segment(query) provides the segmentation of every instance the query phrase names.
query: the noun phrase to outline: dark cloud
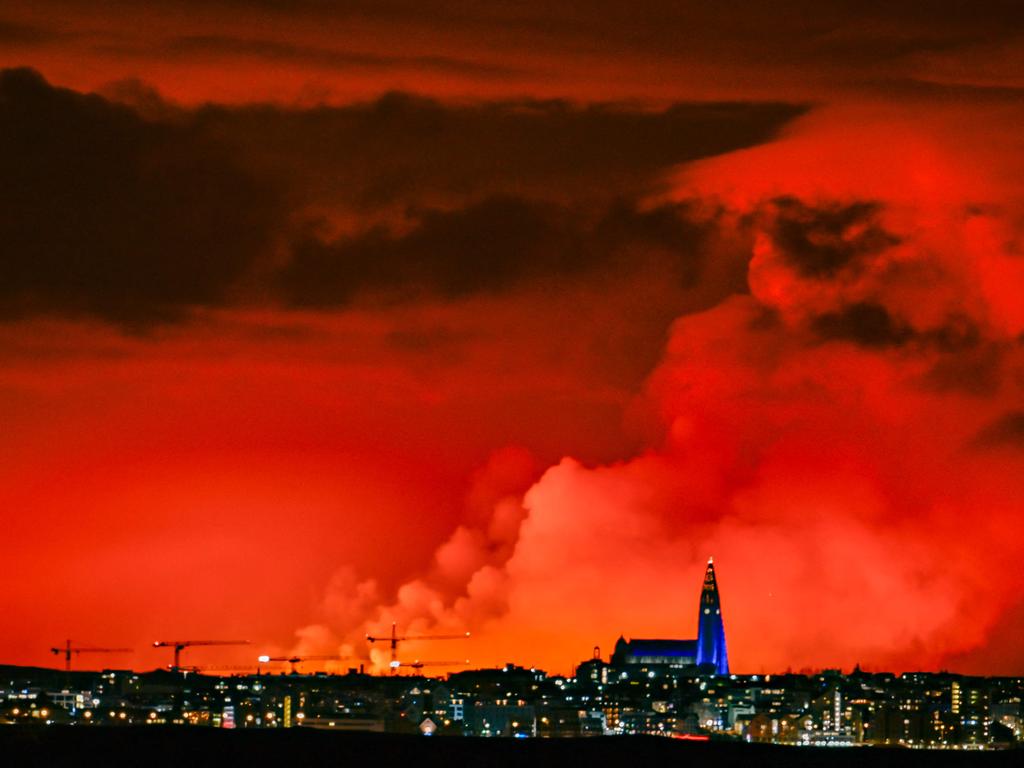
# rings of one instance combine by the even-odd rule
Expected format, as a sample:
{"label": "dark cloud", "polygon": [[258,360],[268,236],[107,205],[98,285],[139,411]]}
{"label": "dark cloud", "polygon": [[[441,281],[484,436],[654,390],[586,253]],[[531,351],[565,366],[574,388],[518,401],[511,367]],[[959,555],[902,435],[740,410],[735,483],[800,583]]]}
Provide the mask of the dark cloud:
{"label": "dark cloud", "polygon": [[196,114],[197,124],[215,136],[231,136],[252,166],[288,180],[297,202],[328,202],[364,211],[396,204],[440,205],[498,195],[526,196],[564,202],[604,201],[649,190],[661,172],[674,165],[770,141],[783,125],[807,111],[805,106],[771,103],[677,104],[662,110],[641,110],[622,105],[575,106],[566,102],[526,100],[454,105],[394,92],[367,104],[299,110],[265,106],[234,108],[209,107]]}
{"label": "dark cloud", "polygon": [[877,203],[860,201],[847,204],[809,205],[794,197],[782,197],[774,201],[770,231],[773,240],[790,264],[805,277],[820,279],[834,278],[841,270],[855,266],[862,260],[899,243],[899,239],[884,229],[878,221],[881,206]]}
{"label": "dark cloud", "polygon": [[106,100],[128,106],[146,121],[153,122],[186,122],[188,113],[180,107],[165,100],[158,90],[145,82],[135,78],[124,78],[107,83],[96,92]]}
{"label": "dark cloud", "polygon": [[982,82],[937,82],[913,78],[894,80],[883,80],[873,84],[868,90],[873,93],[888,98],[896,97],[908,100],[925,98],[933,103],[940,104],[961,105],[967,101],[977,104],[1019,104],[1024,92],[1024,86],[995,84]]}
{"label": "dark cloud", "polygon": [[1013,411],[1007,413],[982,429],[976,436],[972,442],[972,446],[977,449],[1020,448],[1024,449],[1024,411]]}
{"label": "dark cloud", "polygon": [[0,43],[11,45],[31,45],[48,42],[56,39],[60,36],[56,30],[52,30],[44,27],[19,23],[0,19]]}
{"label": "dark cloud", "polygon": [[959,391],[979,397],[990,397],[997,393],[1003,378],[1004,351],[998,344],[980,344],[976,349],[968,350],[942,355],[923,378],[923,383],[926,388],[939,392]]}
{"label": "dark cloud", "polygon": [[[659,254],[669,253],[693,255],[699,242],[710,233],[718,218],[718,212],[700,213],[686,204],[665,205],[639,210],[630,204],[618,199],[611,205],[606,213],[596,224],[593,233],[594,246],[609,258],[624,257],[635,259],[652,250]],[[696,281],[700,264],[696,258],[685,258],[680,263],[683,268],[682,277],[688,282]]]}
{"label": "dark cloud", "polygon": [[130,325],[165,318],[190,305],[220,302],[267,245],[276,216],[273,194],[225,158],[223,149],[182,126],[146,122],[128,108],[51,86],[30,69],[0,72],[0,124],[4,127],[0,158],[4,182],[0,189],[0,310],[9,316],[33,312],[89,313]]}
{"label": "dark cloud", "polygon": [[205,56],[242,56],[285,63],[292,63],[339,70],[367,69],[376,70],[411,69],[494,77],[507,76],[516,72],[514,68],[494,65],[481,61],[445,56],[418,56],[368,53],[340,48],[321,48],[305,45],[298,45],[278,40],[235,37],[224,35],[192,35],[172,38],[160,50],[167,56],[183,56],[192,59]]}
{"label": "dark cloud", "polygon": [[[509,49],[614,55],[654,55],[668,64],[691,60],[752,66],[769,73],[788,67],[805,67],[862,80],[880,72],[902,74],[909,70],[923,53],[955,56],[965,74],[971,71],[973,47],[980,41],[1014,41],[1024,28],[1020,5],[1012,0],[930,4],[912,0],[881,2],[791,0],[773,5],[751,0],[723,5],[690,0],[653,0],[644,4],[644,13],[613,0],[565,0],[560,3],[525,2],[468,4],[454,0],[425,3],[408,0],[386,0],[346,2],[261,0],[217,0],[203,5],[204,17],[222,19],[224,26],[241,15],[263,15],[267,30],[274,31],[273,20],[281,18],[313,24],[337,34],[355,26],[389,30],[391,38],[422,41],[428,32],[442,30],[455,38],[468,36],[483,47],[508,55]],[[81,0],[62,0],[50,13],[95,13],[95,4]],[[147,4],[170,12],[198,14],[194,7],[182,0],[158,0]],[[125,0],[110,0],[103,4],[118,16],[129,18],[138,13],[138,4]]]}
{"label": "dark cloud", "polygon": [[942,324],[922,334],[923,338],[933,347],[940,352],[956,354],[982,353],[986,351],[985,340],[982,330],[974,319],[958,313],[946,317]]}
{"label": "dark cloud", "polygon": [[282,282],[292,303],[305,305],[335,305],[349,302],[359,291],[417,292],[426,291],[452,296],[499,289],[532,276],[569,273],[579,269],[583,260],[582,250],[574,232],[542,206],[517,199],[491,199],[464,209],[451,212],[427,211],[410,234],[397,236],[382,228],[327,243],[310,233],[294,245],[292,262],[282,275]]}
{"label": "dark cloud", "polygon": [[707,225],[692,219],[686,206],[672,205],[641,212],[625,203],[616,204],[595,223],[564,207],[516,198],[491,198],[454,211],[427,210],[409,233],[397,235],[381,227],[362,234],[327,242],[310,231],[294,245],[292,261],[279,277],[290,304],[325,306],[344,304],[365,293],[392,299],[428,294],[456,297],[482,292],[495,292],[520,286],[636,267],[631,258],[631,248],[656,246],[665,279],[689,285],[698,278],[701,257],[700,242]]}
{"label": "dark cloud", "polygon": [[883,305],[870,302],[859,302],[845,307],[841,310],[819,316],[812,321],[812,328],[819,337],[825,340],[838,340],[849,341],[867,347],[877,347],[898,346],[904,344],[914,336],[912,329],[895,319]]}
{"label": "dark cloud", "polygon": [[[640,190],[650,189],[661,171],[677,163],[765,140],[803,108],[784,105],[722,104],[678,105],[656,112],[612,106],[575,107],[561,102],[520,102],[454,106],[397,94],[352,107],[285,110],[272,107],[181,109],[165,103],[143,83],[126,80],[108,87],[103,97],[52,87],[31,70],[9,70],[0,74],[0,116],[6,139],[0,148],[5,183],[0,192],[0,312],[8,317],[34,313],[90,314],[130,326],[173,318],[190,307],[224,304],[244,285],[251,296],[281,292],[292,306],[336,306],[373,292],[396,300],[424,294],[453,297],[569,278],[635,271],[656,260],[670,281],[690,286],[701,273],[697,247],[704,227],[684,205],[641,210],[634,201]],[[340,238],[316,227],[314,211],[359,218],[376,209],[401,212],[404,230],[367,224]],[[293,246],[284,270],[274,272],[269,257],[275,244]]]}
{"label": "dark cloud", "polygon": [[918,353],[931,355],[935,361],[920,380],[922,387],[936,392],[961,392],[981,397],[992,395],[998,388],[1002,377],[1005,348],[1003,344],[984,338],[980,328],[968,318],[950,315],[938,326],[922,329],[916,328],[878,301],[862,301],[845,305],[841,309],[814,316],[808,326],[817,341],[847,341],[866,348],[907,347]]}

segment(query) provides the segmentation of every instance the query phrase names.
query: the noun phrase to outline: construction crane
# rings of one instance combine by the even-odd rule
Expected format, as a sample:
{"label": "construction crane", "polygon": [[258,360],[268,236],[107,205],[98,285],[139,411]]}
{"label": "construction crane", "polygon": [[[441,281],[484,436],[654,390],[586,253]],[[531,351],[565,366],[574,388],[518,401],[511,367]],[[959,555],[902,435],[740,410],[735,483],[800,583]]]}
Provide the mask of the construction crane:
{"label": "construction crane", "polygon": [[208,665],[200,666],[188,665],[180,667],[178,670],[184,673],[192,673],[197,674],[208,673],[231,672],[247,672],[251,673],[254,668],[258,670],[258,666],[249,664],[250,665]]}
{"label": "construction crane", "polygon": [[77,655],[81,653],[130,653],[132,649],[126,648],[76,647],[73,647],[70,639],[67,639],[64,647],[54,647],[50,649],[51,653],[58,655],[63,655],[65,660],[65,670],[71,672],[71,662],[72,654]]}
{"label": "construction crane", "polygon": [[180,655],[183,650],[190,647],[199,646],[223,646],[246,645],[250,642],[246,640],[177,640],[173,641],[154,641],[153,648],[168,647],[173,648],[174,656],[173,665],[170,667],[171,671],[179,671],[180,667]]}
{"label": "construction crane", "polygon": [[394,666],[393,669],[397,669],[404,666],[416,670],[417,672],[426,666],[466,666],[471,662],[467,659],[463,661],[423,661],[417,660],[411,663],[404,664],[397,661],[393,662]]}
{"label": "construction crane", "polygon": [[390,637],[380,637],[367,634],[366,638],[368,642],[372,643],[388,641],[390,649],[390,665],[391,674],[395,674],[397,669],[400,664],[397,659],[397,651],[399,643],[409,641],[440,640],[461,640],[470,637],[470,633],[468,631],[461,635],[413,635],[397,636],[396,623],[393,623]]}
{"label": "construction crane", "polygon": [[258,657],[258,663],[281,662],[288,662],[291,666],[290,674],[296,674],[298,664],[305,661],[341,661],[350,657],[343,657],[336,655],[310,655],[276,656],[262,655]]}

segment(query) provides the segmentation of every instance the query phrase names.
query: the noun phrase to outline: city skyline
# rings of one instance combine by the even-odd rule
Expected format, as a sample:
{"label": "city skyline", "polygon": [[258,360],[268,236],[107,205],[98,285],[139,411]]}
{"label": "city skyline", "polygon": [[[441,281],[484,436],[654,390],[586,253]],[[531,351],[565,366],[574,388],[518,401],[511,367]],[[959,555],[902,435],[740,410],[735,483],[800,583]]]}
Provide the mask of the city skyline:
{"label": "city skyline", "polygon": [[[47,744],[60,744],[62,725],[92,729],[156,726],[162,733],[146,740],[171,738],[176,745],[196,742],[195,728],[241,730],[291,729],[396,735],[546,738],[647,735],[718,744],[720,755],[726,742],[769,744],[791,747],[906,747],[931,750],[1013,750],[1024,732],[1024,677],[969,677],[950,673],[871,673],[860,669],[766,675],[721,674],[673,654],[671,641],[640,640],[617,649],[608,662],[597,655],[580,663],[572,675],[557,675],[509,663],[499,667],[455,671],[443,676],[368,674],[354,667],[343,674],[256,671],[220,677],[189,670],[75,672],[0,665],[0,725],[27,727]],[[108,738],[82,735],[89,744]],[[296,733],[286,748],[298,748]],[[39,726],[55,727],[43,736]],[[338,749],[352,742],[335,742]]]}
{"label": "city skyline", "polygon": [[[138,650],[128,659],[166,663],[185,640],[250,642],[181,650],[182,665],[337,655],[385,671],[392,660],[389,635],[472,637],[396,648],[400,661],[516,663],[562,673],[619,637],[698,641],[694,658],[755,675],[789,669],[949,670],[986,676],[1024,673],[1024,535],[1024,118],[1024,13],[1005,0],[936,7],[909,0],[709,4],[700,0],[501,2],[186,0],[0,0],[0,555],[5,563],[0,663],[60,664],[60,643]],[[694,608],[712,553],[723,603]]]}
{"label": "city skyline", "polygon": [[[172,663],[148,672],[113,666],[100,671],[72,670],[72,660],[83,654],[125,654],[131,650],[66,643],[49,650],[65,660],[65,670],[0,665],[0,726],[102,728],[177,727],[177,743],[192,740],[191,728],[258,730],[296,729],[349,733],[490,738],[572,738],[606,736],[655,736],[694,742],[740,742],[798,747],[904,747],[933,750],[1011,750],[1024,734],[1024,676],[978,677],[948,672],[872,672],[861,668],[740,675],[729,667],[723,607],[713,557],[708,558],[697,602],[696,639],[619,637],[607,658],[596,645],[592,655],[564,674],[508,661],[490,667],[452,661],[406,661],[400,647],[469,640],[472,635],[412,635],[392,624],[390,633],[365,634],[366,645],[388,648],[387,665],[365,666],[366,654],[351,658],[326,655],[257,656],[256,664],[195,666],[182,655],[200,648],[250,646],[245,640],[157,640],[150,647],[173,655]],[[309,667],[330,664],[327,672]]]}
{"label": "city skyline", "polygon": [[[365,649],[350,656],[338,654],[295,654],[277,655],[249,650],[253,644],[250,640],[157,640],[146,644],[146,648],[172,654],[172,662],[155,668],[176,672],[195,672],[231,676],[247,670],[272,674],[287,665],[292,674],[298,673],[300,664],[303,668],[327,666],[316,671],[332,674],[356,670],[370,674],[419,674],[425,666],[470,666],[472,662],[422,661],[419,655],[410,659],[408,653],[399,653],[399,647],[408,645],[434,647],[437,641],[469,640],[473,634],[469,631],[455,635],[421,635],[401,633],[394,622],[389,633],[367,632]],[[671,646],[671,662],[659,661],[677,666],[691,666],[708,674],[728,676],[730,672],[727,658],[724,620],[713,562],[709,556],[697,603],[697,640],[627,640],[621,635],[610,658],[620,657],[620,663],[643,664],[660,655],[660,651],[652,655],[650,648]],[[105,647],[66,638],[63,644],[49,648],[50,653],[64,660],[65,671],[72,672],[72,662],[91,654],[115,654],[114,659],[135,653],[135,648]],[[207,649],[245,646],[250,658],[249,663],[241,665],[187,664],[182,662],[183,654],[193,648]],[[381,643],[377,648],[389,648],[389,656],[370,655],[375,643]],[[107,668],[145,671],[148,667],[116,665]],[[595,645],[592,660],[600,658],[600,646]]]}
{"label": "city skyline", "polygon": [[[522,658],[476,662],[469,658],[459,661],[423,661],[423,653],[399,652],[400,647],[409,645],[437,649],[437,641],[470,640],[473,635],[470,631],[456,635],[426,635],[408,634],[393,622],[389,632],[368,630],[365,634],[365,646],[349,655],[334,654],[292,653],[281,655],[256,650],[250,640],[159,640],[145,643],[145,648],[162,654],[172,653],[172,662],[151,668],[147,662],[120,664],[112,662],[136,654],[136,648],[107,647],[65,639],[63,643],[47,649],[56,657],[63,658],[65,672],[129,671],[144,672],[165,670],[175,672],[221,676],[292,674],[335,675],[356,673],[381,676],[398,675],[415,676],[444,674],[439,670],[422,671],[427,667],[461,667],[467,669],[497,669],[521,662]],[[696,639],[687,640],[675,638],[644,639],[628,631],[620,633],[607,657],[610,665],[668,666],[688,676],[738,677],[729,665],[724,620],[713,557],[708,557],[697,603]],[[203,663],[183,663],[181,655],[193,648],[220,650],[245,646],[246,660],[239,659],[236,651],[233,664],[211,662],[207,651]],[[825,669],[804,667],[797,670],[790,664],[778,669],[741,670],[740,675],[746,677],[798,674],[803,676],[844,671],[841,667]],[[894,669],[874,668],[859,661],[847,669],[852,673],[911,675],[929,671],[918,668]],[[598,643],[590,657],[574,659],[566,669],[556,668],[549,671],[556,675],[577,676],[577,666],[604,660]],[[112,663],[99,667],[73,663],[92,654],[115,654],[94,657],[111,659]],[[957,669],[934,670],[938,675],[963,676]],[[522,668],[536,669],[539,665],[528,664]]]}

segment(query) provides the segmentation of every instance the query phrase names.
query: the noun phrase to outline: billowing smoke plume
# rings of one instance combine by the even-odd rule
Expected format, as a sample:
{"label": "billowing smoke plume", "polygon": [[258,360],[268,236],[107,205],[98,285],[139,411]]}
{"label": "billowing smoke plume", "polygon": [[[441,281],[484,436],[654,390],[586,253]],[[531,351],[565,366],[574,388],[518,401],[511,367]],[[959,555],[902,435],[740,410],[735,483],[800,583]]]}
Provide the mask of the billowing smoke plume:
{"label": "billowing smoke plume", "polygon": [[302,649],[333,643],[356,655],[367,653],[361,633],[398,623],[406,632],[471,629],[476,637],[463,652],[480,665],[514,659],[561,671],[618,636],[693,636],[702,563],[709,554],[717,559],[731,660],[740,671],[828,666],[1020,668],[1024,654],[996,637],[1022,629],[1019,514],[1024,493],[1024,199],[1009,170],[992,162],[1005,114],[992,114],[992,130],[966,129],[950,114],[934,113],[929,123],[889,114],[849,116],[827,112],[815,115],[779,142],[684,168],[674,182],[677,196],[721,204],[722,241],[746,247],[749,291],[674,322],[665,354],[633,408],[658,426],[646,451],[620,463],[590,468],[568,457],[539,476],[525,453],[501,453],[477,479],[466,520],[437,551],[432,570],[389,594],[346,569],[338,573],[323,603],[319,625],[300,630]]}

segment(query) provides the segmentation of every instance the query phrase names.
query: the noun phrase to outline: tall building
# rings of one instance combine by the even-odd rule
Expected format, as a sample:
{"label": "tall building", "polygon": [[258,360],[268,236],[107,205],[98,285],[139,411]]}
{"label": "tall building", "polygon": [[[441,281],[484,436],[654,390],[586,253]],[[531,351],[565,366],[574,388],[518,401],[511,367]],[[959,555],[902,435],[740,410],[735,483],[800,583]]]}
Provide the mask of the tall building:
{"label": "tall building", "polygon": [[705,574],[699,605],[698,636],[697,641],[696,662],[698,666],[707,665],[714,668],[716,674],[725,675],[729,674],[724,625],[721,610],[721,603],[712,558],[709,557]]}
{"label": "tall building", "polygon": [[668,639],[637,639],[627,640],[620,635],[611,658],[612,666],[631,665],[656,665],[677,667],[695,665],[704,665],[704,670],[723,675],[729,674],[724,627],[718,590],[712,561],[709,557],[699,602],[698,636],[696,640]]}

